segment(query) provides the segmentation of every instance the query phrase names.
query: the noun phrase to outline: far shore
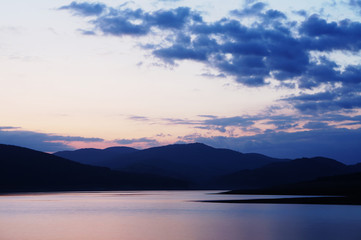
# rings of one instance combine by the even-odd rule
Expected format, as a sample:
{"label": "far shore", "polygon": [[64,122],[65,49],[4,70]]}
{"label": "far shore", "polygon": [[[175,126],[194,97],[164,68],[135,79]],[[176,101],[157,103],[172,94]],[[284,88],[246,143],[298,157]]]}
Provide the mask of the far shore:
{"label": "far shore", "polygon": [[332,197],[313,197],[312,196],[308,197],[284,198],[257,199],[253,199],[233,200],[213,200],[201,201],[199,202],[220,203],[228,203],[249,204],[310,204],[333,205],[361,205],[361,198],[357,197],[342,197],[338,196]]}

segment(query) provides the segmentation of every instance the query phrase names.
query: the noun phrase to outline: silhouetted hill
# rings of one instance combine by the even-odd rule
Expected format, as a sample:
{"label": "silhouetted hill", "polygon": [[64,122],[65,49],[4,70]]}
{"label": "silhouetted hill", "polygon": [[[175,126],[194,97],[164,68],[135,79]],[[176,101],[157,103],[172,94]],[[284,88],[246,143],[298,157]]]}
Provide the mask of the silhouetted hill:
{"label": "silhouetted hill", "polygon": [[133,148],[127,147],[111,147],[104,149],[98,149],[90,148],[82,149],[71,151],[62,151],[54,153],[54,155],[74,161],[81,163],[86,164],[97,166],[107,166],[109,162],[116,161],[117,158],[124,154],[134,153],[139,150]]}
{"label": "silhouetted hill", "polygon": [[222,177],[217,179],[213,182],[211,184],[221,188],[236,189],[245,189],[264,188],[284,184],[288,184],[311,180],[321,177],[347,173],[357,171],[356,169],[352,169],[352,166],[348,166],[335,160],[321,157],[316,157],[314,158],[303,158],[285,162],[272,163],[266,166],[256,169],[239,171]]}
{"label": "silhouetted hill", "polygon": [[279,195],[331,195],[354,196],[360,198],[361,196],[361,172],[357,172],[355,173],[345,174],[325,177],[321,177],[315,180],[277,186],[268,188],[258,189],[251,189],[233,190],[225,193],[228,194],[256,194]]}
{"label": "silhouetted hill", "polygon": [[[135,152],[127,155],[123,155],[112,167],[115,169],[141,173],[151,173],[166,176],[170,176],[198,183],[202,182],[211,178],[243,169],[253,169],[263,166],[272,162],[280,161],[282,160],[272,158],[259,154],[244,154],[234,151],[226,149],[217,149],[198,142],[193,144],[177,144],[151,148]],[[132,163],[125,166],[118,163],[122,162]]]}
{"label": "silhouetted hill", "polygon": [[44,191],[67,190],[100,190],[129,189],[159,189],[186,188],[187,184],[183,181],[169,178],[151,175],[128,173],[113,171],[107,168],[91,166],[82,164],[68,160],[49,154],[21,147],[0,144],[0,191]]}
{"label": "silhouetted hill", "polygon": [[357,172],[361,172],[361,163],[356,163],[358,164],[350,165],[347,166],[348,172],[352,173]]}

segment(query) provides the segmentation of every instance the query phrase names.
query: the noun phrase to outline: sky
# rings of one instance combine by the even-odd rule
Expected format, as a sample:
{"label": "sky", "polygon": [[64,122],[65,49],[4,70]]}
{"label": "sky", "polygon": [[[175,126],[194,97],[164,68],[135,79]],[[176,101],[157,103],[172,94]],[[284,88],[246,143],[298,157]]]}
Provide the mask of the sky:
{"label": "sky", "polygon": [[81,148],[104,148],[112,146],[128,146],[140,149],[176,143],[201,142],[217,148],[227,148],[243,152],[255,152],[281,158],[325,156],[350,164],[361,162],[361,0],[301,1],[271,0],[267,1],[245,0],[210,1],[200,0],[69,1],[23,0],[13,1],[5,0],[0,11],[0,143],[17,145],[48,152]]}

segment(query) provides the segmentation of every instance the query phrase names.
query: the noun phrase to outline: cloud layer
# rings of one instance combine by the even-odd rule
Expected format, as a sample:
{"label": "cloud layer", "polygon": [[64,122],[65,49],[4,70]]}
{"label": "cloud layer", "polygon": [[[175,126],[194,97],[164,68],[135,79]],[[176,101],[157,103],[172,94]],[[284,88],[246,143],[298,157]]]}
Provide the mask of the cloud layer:
{"label": "cloud layer", "polygon": [[[114,8],[98,3],[80,3],[74,2],[58,9],[71,11],[76,15],[93,17],[89,22],[93,29],[84,31],[85,35],[91,33],[122,37],[124,36],[139,37],[159,35],[164,36],[162,41],[143,45],[146,50],[151,52],[153,56],[169,64],[173,64],[186,60],[198,61],[226,76],[232,77],[237,82],[247,86],[255,87],[269,85],[271,81],[275,81],[281,86],[300,89],[300,95],[282,99],[300,111],[306,113],[318,113],[343,110],[361,109],[361,64],[347,64],[341,65],[329,56],[333,53],[340,52],[351,54],[358,54],[361,49],[361,22],[346,19],[335,21],[330,21],[320,15],[300,11],[305,19],[296,21],[277,9],[270,9],[264,2],[250,1],[241,9],[235,9],[222,19],[212,22],[205,22],[200,13],[188,7],[179,7],[174,9],[160,10],[149,12],[142,9]],[[352,0],[348,3],[354,7],[360,8],[360,1]],[[313,89],[312,93],[306,92]]]}
{"label": "cloud layer", "polygon": [[215,147],[226,148],[237,150],[243,152],[250,152],[261,153],[273,157],[293,159],[293,158],[321,156],[328,157],[341,161],[347,164],[353,164],[361,162],[361,154],[361,129],[352,130],[348,129],[316,129],[314,130],[289,133],[285,132],[275,132],[259,134],[253,136],[235,137],[220,137],[222,136],[208,138],[191,136],[188,140],[202,142]]}
{"label": "cloud layer", "polygon": [[[89,23],[89,29],[82,30],[84,35],[93,35],[129,38],[148,55],[175,67],[184,61],[193,61],[201,63],[216,76],[222,76],[230,78],[240,85],[254,88],[267,87],[290,89],[298,94],[283,96],[280,100],[281,107],[292,107],[294,115],[283,115],[269,111],[256,116],[231,116],[225,117],[206,115],[198,116],[196,120],[169,118],[160,118],[155,120],[146,116],[131,116],[130,120],[169,125],[184,125],[195,130],[212,132],[212,136],[197,134],[180,137],[182,141],[200,141],[218,147],[225,147],[246,152],[258,152],[277,157],[296,157],[321,155],[335,158],[348,163],[359,161],[360,152],[361,100],[361,30],[360,17],[345,19],[332,19],[327,12],[309,12],[302,9],[289,13],[270,8],[266,3],[252,0],[218,20],[206,21],[202,13],[189,7],[181,7],[151,11],[140,8],[129,8],[127,4],[114,8],[102,3],[86,2],[73,2],[66,6],[62,6],[58,10],[69,11]],[[146,144],[151,146],[160,144],[155,140],[145,137],[137,139],[118,139],[116,144]],[[361,1],[357,0],[335,1],[334,9],[338,9],[338,4],[348,4],[356,14],[361,15]],[[243,137],[233,133],[234,129],[256,135]],[[349,56],[353,57],[357,61],[350,61]]]}
{"label": "cloud layer", "polygon": [[103,142],[104,140],[100,138],[89,138],[74,136],[65,136],[29,131],[25,131],[15,127],[0,127],[0,143],[12,145],[16,145],[33,149],[46,152],[54,152],[64,150],[69,150],[74,149],[66,143],[71,142],[75,142],[75,141],[88,143],[93,142]]}

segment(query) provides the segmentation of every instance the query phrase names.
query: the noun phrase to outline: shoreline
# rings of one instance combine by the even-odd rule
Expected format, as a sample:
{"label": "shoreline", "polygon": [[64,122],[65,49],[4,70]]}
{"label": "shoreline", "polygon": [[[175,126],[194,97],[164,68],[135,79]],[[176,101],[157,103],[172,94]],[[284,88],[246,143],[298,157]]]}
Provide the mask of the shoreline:
{"label": "shoreline", "polygon": [[351,197],[343,196],[345,197],[336,196],[334,197],[307,197],[285,198],[280,198],[258,199],[254,199],[232,200],[210,200],[200,201],[198,202],[219,203],[226,203],[249,204],[306,204],[329,205],[361,205],[361,198],[355,197]]}

